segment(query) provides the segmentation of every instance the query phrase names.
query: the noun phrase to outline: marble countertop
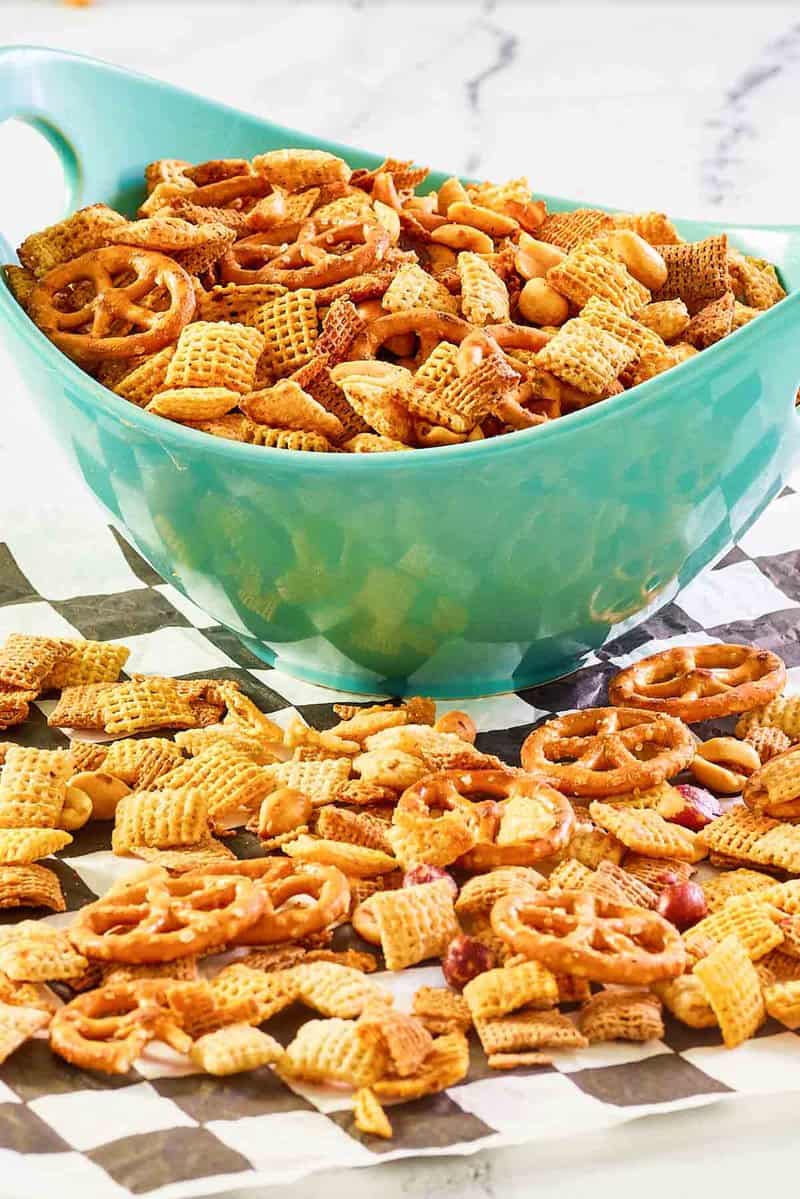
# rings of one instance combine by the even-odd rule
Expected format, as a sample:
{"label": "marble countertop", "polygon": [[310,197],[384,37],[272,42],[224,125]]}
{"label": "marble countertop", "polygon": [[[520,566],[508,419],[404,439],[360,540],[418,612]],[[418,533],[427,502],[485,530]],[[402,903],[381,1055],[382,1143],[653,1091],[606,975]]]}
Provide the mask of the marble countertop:
{"label": "marble countertop", "polygon": [[[657,208],[678,215],[757,223],[788,222],[795,218],[795,147],[800,116],[795,97],[800,60],[800,24],[796,6],[722,3],[620,4],[395,3],[245,0],[98,0],[89,8],[66,8],[46,0],[0,1],[0,38],[3,43],[39,43],[87,53],[163,78],[308,132],[474,176],[504,178],[527,172],[535,190],[632,208]],[[369,1170],[315,1176],[292,1188],[293,1199],[343,1193],[357,1199],[379,1188],[387,1199],[403,1196],[469,1199],[564,1196],[666,1199],[694,1188],[747,1197],[769,1177],[794,1177],[796,1162],[794,1104],[766,1097],[648,1119],[573,1141],[568,1127],[549,1145],[478,1153],[471,1157],[399,1161]],[[0,374],[12,417],[0,423],[0,502],[5,516],[45,523],[48,506],[92,504],[30,406],[9,358],[0,345]],[[53,164],[43,163],[39,177],[52,185],[34,189],[28,171],[5,171],[0,197],[0,227],[20,234],[59,216],[60,192]],[[35,156],[30,130],[0,126],[0,162],[29,161]],[[29,498],[32,471],[38,481],[35,500]]]}

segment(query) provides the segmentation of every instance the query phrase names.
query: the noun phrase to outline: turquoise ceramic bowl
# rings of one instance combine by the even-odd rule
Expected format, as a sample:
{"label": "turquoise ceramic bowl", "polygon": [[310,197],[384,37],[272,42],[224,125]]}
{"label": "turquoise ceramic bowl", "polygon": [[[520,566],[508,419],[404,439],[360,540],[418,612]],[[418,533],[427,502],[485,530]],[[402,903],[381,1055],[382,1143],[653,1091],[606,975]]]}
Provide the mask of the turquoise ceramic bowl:
{"label": "turquoise ceramic bowl", "polygon": [[[702,355],[623,395],[540,428],[481,443],[416,452],[358,456],[297,454],[221,441],[146,414],[101,387],[58,352],[32,324],[0,283],[0,317],[33,396],[93,492],[125,535],[164,578],[243,639],[258,655],[295,676],[346,690],[469,696],[515,690],[569,672],[621,627],[641,620],[740,536],[782,486],[798,439],[793,397],[800,378],[800,239],[792,229],[732,228],[736,245],[777,262],[793,295]],[[21,115],[47,134],[63,158],[72,208],[101,199],[131,214],[140,200],[143,166],[158,157],[179,156],[195,161],[299,144],[334,150],[355,165],[374,165],[376,157],[317,140],[165,85],[85,58],[32,47],[0,50],[0,120]],[[689,240],[711,233],[711,225],[685,221],[678,226]],[[571,206],[567,201],[546,197],[555,210]]]}

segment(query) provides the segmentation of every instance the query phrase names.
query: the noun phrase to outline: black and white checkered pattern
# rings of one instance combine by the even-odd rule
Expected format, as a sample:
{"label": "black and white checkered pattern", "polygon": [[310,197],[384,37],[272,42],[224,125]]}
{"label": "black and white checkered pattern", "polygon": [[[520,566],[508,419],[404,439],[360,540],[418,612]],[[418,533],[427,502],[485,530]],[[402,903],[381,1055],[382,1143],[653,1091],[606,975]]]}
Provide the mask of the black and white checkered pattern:
{"label": "black and white checkered pattern", "polygon": [[[447,1092],[391,1110],[395,1138],[385,1142],[356,1131],[349,1099],[342,1091],[282,1082],[268,1068],[226,1079],[211,1079],[164,1046],[154,1046],[128,1076],[116,1078],[80,1071],[52,1055],[44,1039],[32,1040],[0,1066],[0,1197],[38,1199],[56,1179],[60,1199],[115,1199],[144,1194],[169,1199],[292,1181],[316,1170],[362,1165],[413,1154],[461,1153],[610,1126],[643,1115],[704,1104],[734,1095],[800,1090],[800,1037],[769,1021],[754,1040],[731,1052],[721,1047],[717,1030],[694,1031],[667,1018],[665,1040],[641,1045],[618,1043],[553,1054],[554,1066],[500,1073],[489,1070],[479,1046],[474,1046],[468,1079]],[[269,668],[160,578],[116,533],[99,523],[83,530],[79,545],[50,527],[47,539],[20,537],[0,546],[0,638],[13,631],[119,640],[132,648],[127,670],[191,676],[235,677],[260,706],[282,724],[295,710],[320,728],[336,722],[330,704],[342,697]],[[738,546],[644,624],[610,642],[572,677],[502,697],[460,702],[477,723],[479,747],[514,762],[526,733],[556,711],[605,702],[607,677],[622,665],[668,646],[713,640],[754,641],[783,655],[794,690],[800,683],[800,549],[800,495],[787,487]],[[61,879],[72,912],[139,864],[112,856],[107,827],[89,824],[51,864]],[[6,735],[22,743],[53,747],[67,738],[45,722],[54,701],[40,701],[26,724]],[[420,985],[442,985],[439,968],[425,967],[376,976],[392,990],[402,1008]],[[270,1031],[286,1044],[302,1017],[291,1010],[270,1023]],[[243,857],[256,849],[246,833],[232,842]],[[45,918],[58,925],[69,921],[69,913]]]}

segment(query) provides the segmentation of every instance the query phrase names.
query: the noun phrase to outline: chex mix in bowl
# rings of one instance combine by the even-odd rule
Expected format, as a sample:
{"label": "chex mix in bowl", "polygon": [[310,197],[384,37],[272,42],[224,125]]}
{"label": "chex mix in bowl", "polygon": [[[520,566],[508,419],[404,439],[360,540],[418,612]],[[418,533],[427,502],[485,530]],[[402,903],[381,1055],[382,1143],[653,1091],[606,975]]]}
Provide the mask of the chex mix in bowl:
{"label": "chex mix in bowl", "polygon": [[[278,726],[231,680],[121,674],[129,651],[109,643],[12,634],[0,648],[0,724],[14,733],[37,697],[53,697],[49,724],[71,732],[66,748],[50,750],[0,743],[0,906],[30,916],[67,907],[59,878],[43,860],[65,848],[89,821],[113,822],[110,846],[131,870],[65,921],[25,918],[0,928],[0,1062],[31,1038],[48,1038],[52,1053],[82,1070],[124,1075],[159,1042],[198,1072],[218,1077],[267,1067],[295,1087],[332,1085],[351,1089],[355,1127],[368,1137],[390,1138],[394,1106],[456,1086],[470,1073],[470,1039],[489,1070],[547,1068],[552,1058],[611,1041],[653,1042],[664,1034],[664,1009],[690,1029],[708,1029],[730,1049],[756,1035],[768,1016],[792,1029],[800,1027],[800,727],[800,698],[783,695],[787,671],[778,655],[746,645],[710,644],[656,653],[612,678],[608,705],[562,714],[535,727],[522,744],[519,766],[480,751],[470,715],[418,697],[366,706],[336,705],[334,727],[318,731],[294,715]],[[401,1009],[375,972],[400,972],[425,962],[442,967]],[[701,741],[689,725],[722,717],[736,734]],[[301,1017],[281,1038],[279,1017],[293,1007]],[[244,829],[251,834],[247,857],[233,853]]]}
{"label": "chex mix in bowl", "polygon": [[785,293],[772,264],[738,251],[723,233],[687,243],[662,213],[611,214],[594,208],[549,213],[545,201],[533,199],[527,179],[466,185],[454,177],[426,191],[427,169],[389,158],[375,170],[353,169],[339,156],[317,149],[280,149],[254,156],[193,163],[176,159],[156,160],[145,170],[147,197],[133,221],[99,202],[26,239],[19,248],[20,266],[6,266],[7,281],[19,302],[55,345],[118,395],[155,415],[232,441],[302,451],[366,453],[452,445],[535,427],[628,390],[713,345],[782,299]]}

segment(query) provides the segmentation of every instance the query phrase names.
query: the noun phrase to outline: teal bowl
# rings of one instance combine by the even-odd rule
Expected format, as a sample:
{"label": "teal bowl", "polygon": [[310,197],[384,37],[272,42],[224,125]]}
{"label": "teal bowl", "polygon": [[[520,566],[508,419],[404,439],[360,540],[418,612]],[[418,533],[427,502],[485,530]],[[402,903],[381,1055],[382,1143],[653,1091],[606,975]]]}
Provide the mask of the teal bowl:
{"label": "teal bowl", "polygon": [[[100,386],[47,342],[0,283],[0,313],[7,338],[37,403],[108,516],[159,573],[268,662],[295,676],[346,691],[464,697],[515,690],[571,672],[592,651],[666,602],[747,529],[784,484],[799,437],[793,401],[800,377],[800,238],[793,229],[731,227],[738,247],[776,262],[792,295],[702,355],[626,393],[545,426],[489,441],[417,452],[351,456],[292,453],[223,441],[148,415]],[[284,145],[311,145],[341,153],[354,165],[375,165],[377,157],[292,131],[180,90],[89,59],[43,49],[22,47],[0,50],[0,121],[15,116],[33,123],[51,140],[63,160],[71,208],[100,200],[131,214],[140,200],[143,167],[154,158],[244,156]],[[682,234],[693,241],[717,230],[707,223],[678,222]],[[575,205],[547,196],[553,210]]]}

